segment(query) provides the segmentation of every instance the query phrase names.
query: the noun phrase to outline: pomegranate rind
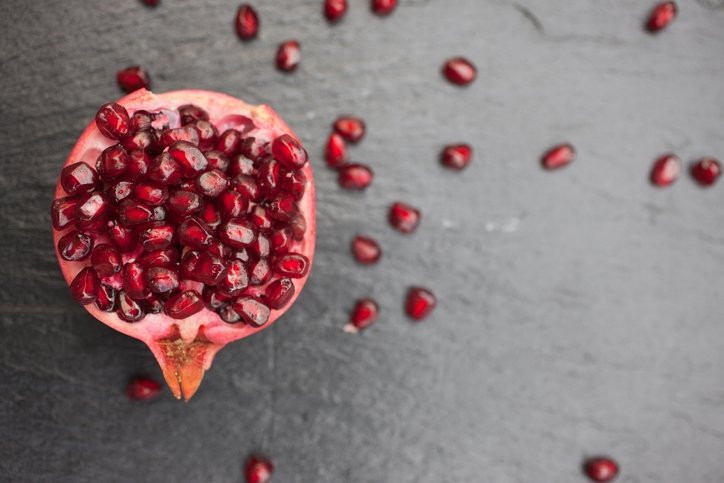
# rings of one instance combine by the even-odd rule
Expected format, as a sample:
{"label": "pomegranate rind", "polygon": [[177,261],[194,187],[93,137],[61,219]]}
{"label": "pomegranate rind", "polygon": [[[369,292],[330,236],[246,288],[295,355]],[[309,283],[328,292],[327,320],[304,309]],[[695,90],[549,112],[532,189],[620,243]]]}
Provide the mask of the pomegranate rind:
{"label": "pomegranate rind", "polygon": [[[284,308],[271,311],[268,322],[262,328],[243,324],[227,324],[215,312],[205,309],[186,319],[174,320],[163,314],[149,314],[139,322],[129,323],[122,320],[113,312],[102,312],[94,304],[84,305],[85,309],[99,321],[120,332],[145,342],[156,358],[175,397],[187,400],[197,391],[205,370],[210,367],[217,352],[228,343],[247,337],[269,326],[290,308],[300,294],[308,278],[308,275],[294,280],[295,294]],[[223,93],[201,90],[182,90],[155,94],[143,88],[115,101],[127,109],[130,115],[139,110],[155,111],[166,110],[172,111],[185,104],[195,104],[207,111],[211,120],[220,132],[243,124],[241,115],[253,120],[255,129],[246,134],[269,142],[284,133],[300,140],[271,107],[264,105],[255,106]],[[306,192],[297,205],[307,221],[307,231],[303,240],[293,248],[313,261],[316,236],[315,209],[315,191],[311,162],[301,168],[307,180]],[[92,120],[81,134],[63,166],[82,160],[93,166],[101,151],[116,142],[103,136]],[[55,250],[64,277],[68,286],[87,262],[70,262],[61,259]],[[53,230],[54,247],[63,235],[74,228],[70,225],[63,230]],[[54,200],[67,196],[58,180]],[[169,112],[170,127],[179,127],[179,119],[172,118]],[[201,285],[193,286],[193,282],[185,284],[188,289],[197,289],[201,294]],[[107,241],[104,235],[95,237],[96,244]],[[125,254],[124,262],[131,258]]]}

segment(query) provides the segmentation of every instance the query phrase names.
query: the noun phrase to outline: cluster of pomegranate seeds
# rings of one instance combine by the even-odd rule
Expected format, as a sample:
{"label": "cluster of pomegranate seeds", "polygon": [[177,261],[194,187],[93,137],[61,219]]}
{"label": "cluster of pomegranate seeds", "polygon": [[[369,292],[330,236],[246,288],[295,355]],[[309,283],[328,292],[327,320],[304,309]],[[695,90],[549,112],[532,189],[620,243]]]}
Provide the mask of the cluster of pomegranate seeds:
{"label": "cluster of pomegranate seeds", "polygon": [[368,297],[357,301],[351,312],[348,324],[344,326],[344,331],[351,333],[356,333],[369,327],[377,320],[379,312],[379,308],[376,302]]}
{"label": "cluster of pomegranate seeds", "polygon": [[294,248],[303,237],[307,226],[297,204],[304,196],[308,183],[302,170],[308,162],[307,152],[292,135],[283,134],[267,142],[247,134],[254,129],[251,119],[241,130],[229,129],[220,134],[203,109],[192,104],[178,107],[179,126],[159,126],[155,121],[168,114],[137,111],[132,116],[119,104],[102,105],[95,118],[100,133],[118,142],[102,151],[94,167],[83,161],[64,167],[59,181],[68,196],[54,201],[51,211],[54,228],[66,231],[57,243],[60,258],[85,264],[69,286],[73,297],[82,305],[94,303],[99,310],[116,313],[123,321],[138,322],[148,314],[162,312],[174,319],[190,318],[205,308],[215,311],[225,322],[264,326],[272,311],[288,305],[295,293],[294,279],[306,277],[311,261]]}
{"label": "cluster of pomegranate seeds", "polygon": [[436,305],[436,299],[433,293],[428,289],[420,287],[412,287],[408,293],[405,305],[405,310],[408,316],[414,320],[418,321],[423,319],[430,315]]}
{"label": "cluster of pomegranate seeds", "polygon": [[269,483],[274,468],[272,463],[268,458],[257,455],[252,455],[247,460],[244,470],[244,474],[246,483]]}
{"label": "cluster of pomegranate seeds", "polygon": [[373,13],[380,16],[384,16],[388,15],[393,12],[397,5],[397,0],[371,0],[371,9]]}
{"label": "cluster of pomegranate seeds", "polygon": [[345,115],[338,118],[332,125],[333,130],[330,134],[325,151],[325,158],[329,167],[338,170],[338,183],[342,188],[352,190],[363,190],[373,182],[374,174],[370,167],[361,163],[348,163],[349,159],[347,143],[358,143],[365,136],[366,126],[363,120],[354,116]]}
{"label": "cluster of pomegranate seeds", "polygon": [[471,160],[472,156],[472,147],[467,144],[452,144],[444,147],[440,156],[440,161],[443,166],[453,170],[461,170],[467,167]]}
{"label": "cluster of pomegranate seeds", "polygon": [[574,161],[576,156],[576,152],[573,146],[567,143],[563,143],[555,146],[550,149],[542,156],[541,161],[543,168],[550,170],[558,169],[566,166]]}
{"label": "cluster of pomegranate seeds", "polygon": [[599,483],[603,483],[613,481],[619,471],[618,465],[613,459],[602,457],[601,457],[588,460],[584,465],[583,471],[590,480]]}
{"label": "cluster of pomegranate seeds", "polygon": [[281,43],[278,48],[276,56],[276,64],[278,69],[284,72],[293,72],[298,66],[301,60],[301,46],[297,40],[288,40]]}
{"label": "cluster of pomegranate seeds", "polygon": [[119,87],[126,92],[129,93],[142,88],[150,89],[151,80],[147,71],[142,66],[129,66],[117,72],[116,77]]}
{"label": "cluster of pomegranate seeds", "polygon": [[235,29],[240,39],[246,41],[254,39],[257,36],[260,24],[258,15],[255,9],[250,4],[241,4],[238,9],[235,20]]}
{"label": "cluster of pomegranate seeds", "polygon": [[712,186],[717,180],[721,174],[721,165],[715,158],[709,157],[703,157],[691,166],[691,174],[695,181],[704,187]]}
{"label": "cluster of pomegranate seeds", "polygon": [[473,63],[463,57],[457,57],[447,60],[443,66],[442,71],[443,74],[450,83],[460,86],[464,86],[473,82],[477,76],[477,70]]}
{"label": "cluster of pomegranate seeds", "polygon": [[658,187],[666,187],[674,183],[678,178],[682,170],[682,164],[680,159],[676,155],[668,153],[661,156],[654,162],[650,176],[651,182]]}
{"label": "cluster of pomegranate seeds", "polygon": [[340,21],[345,14],[348,7],[347,0],[324,0],[323,9],[325,17],[332,23]]}
{"label": "cluster of pomegranate seeds", "polygon": [[151,378],[139,376],[130,381],[126,388],[126,394],[129,399],[143,401],[152,399],[158,396],[161,390],[162,386],[159,382]]}
{"label": "cluster of pomegranate seeds", "polygon": [[382,251],[378,243],[372,238],[357,235],[352,241],[351,246],[354,257],[361,264],[368,265],[377,263],[381,257]]}
{"label": "cluster of pomegranate seeds", "polygon": [[657,4],[651,11],[646,23],[646,28],[649,32],[654,33],[661,31],[669,25],[676,17],[678,10],[676,3],[673,1],[665,1]]}

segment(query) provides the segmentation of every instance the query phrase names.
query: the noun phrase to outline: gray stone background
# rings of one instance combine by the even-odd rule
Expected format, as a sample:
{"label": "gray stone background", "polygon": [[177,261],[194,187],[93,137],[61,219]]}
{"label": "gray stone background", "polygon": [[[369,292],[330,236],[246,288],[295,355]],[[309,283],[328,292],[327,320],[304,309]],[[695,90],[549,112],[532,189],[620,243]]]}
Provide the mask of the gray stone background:
{"label": "gray stone background", "polygon": [[[231,28],[237,2],[217,0],[166,0],[154,11],[135,1],[3,0],[0,4],[0,233],[0,480],[14,482],[240,482],[243,460],[251,450],[267,451],[276,464],[275,482],[582,483],[579,464],[589,454],[610,454],[622,463],[620,482],[709,483],[724,481],[724,323],[721,309],[724,249],[723,184],[703,191],[686,176],[666,191],[649,186],[647,176],[654,157],[671,149],[688,162],[707,153],[724,159],[724,3],[719,0],[681,0],[679,19],[658,37],[645,34],[640,27],[654,1],[620,0],[400,0],[398,11],[384,20],[370,14],[367,1],[353,0],[344,23],[329,27],[321,15],[321,0],[256,0],[263,24],[259,40],[241,44]],[[196,397],[186,405],[167,394],[152,404],[132,404],[122,393],[128,376],[139,371],[161,377],[147,348],[95,321],[71,299],[55,262],[48,215],[56,176],[73,143],[100,104],[121,96],[113,78],[117,69],[136,62],[149,68],[157,91],[194,87],[224,91],[252,102],[272,104],[302,138],[314,156],[318,194],[318,253],[304,296],[270,329],[222,350]],[[351,154],[377,172],[374,183],[363,195],[342,191],[320,155],[332,119],[344,112],[359,114],[368,122],[368,136]],[[409,284],[425,283],[436,292],[440,304],[431,319],[415,326],[404,317],[401,302]],[[356,297],[371,295],[380,302],[382,319],[365,333],[355,337],[340,330]],[[420,206],[423,224],[413,236],[401,237],[386,224],[387,205],[398,198]],[[443,60],[454,55],[467,55],[479,68],[479,80],[467,89],[454,88],[438,74]],[[452,141],[469,141],[476,149],[474,161],[465,173],[444,172],[436,161],[441,146]],[[378,237],[386,253],[379,266],[356,267],[347,244],[357,231]],[[552,174],[538,168],[541,151],[565,139],[579,149],[576,164]],[[304,59],[295,75],[283,75],[272,67],[276,45],[289,37],[301,40]]]}

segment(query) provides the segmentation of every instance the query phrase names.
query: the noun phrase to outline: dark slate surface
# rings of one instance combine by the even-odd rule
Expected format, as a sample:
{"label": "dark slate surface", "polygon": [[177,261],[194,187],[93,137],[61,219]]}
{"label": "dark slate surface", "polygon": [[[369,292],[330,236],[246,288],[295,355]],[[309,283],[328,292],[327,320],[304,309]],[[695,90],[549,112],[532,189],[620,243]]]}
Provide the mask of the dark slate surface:
{"label": "dark slate surface", "polygon": [[[493,482],[582,482],[578,463],[589,454],[609,453],[622,462],[621,482],[724,482],[724,323],[721,310],[724,185],[702,191],[686,177],[665,191],[646,183],[652,158],[673,149],[687,162],[705,153],[724,158],[724,1],[681,0],[681,15],[669,30],[653,38],[640,29],[651,2],[580,0],[404,0],[387,20],[370,15],[366,1],[355,0],[344,23],[330,28],[320,16],[320,0],[257,1],[263,24],[260,40],[243,46],[230,28],[237,2],[217,0],[167,0],[154,11],[135,1],[4,0],[0,5],[0,144],[1,148],[0,203],[0,480],[12,482],[240,482],[242,461],[250,451],[266,451],[275,459],[277,482]],[[286,317],[267,331],[222,350],[197,396],[187,405],[165,395],[153,404],[131,404],[121,392],[128,376],[137,371],[160,375],[146,347],[96,322],[70,299],[53,255],[48,212],[56,175],[75,139],[100,104],[119,96],[114,71],[132,62],[149,66],[157,91],[193,87],[224,91],[253,102],[272,104],[310,147],[317,170],[319,249],[307,290]],[[342,192],[320,154],[330,122],[341,112],[357,113],[368,121],[369,135],[352,156],[372,165],[378,177],[365,194]],[[433,318],[417,326],[404,319],[400,305],[408,284],[430,285],[441,301]],[[340,330],[355,297],[376,296],[384,312],[378,324],[358,337]],[[438,71],[445,57],[466,54],[479,65],[480,80],[466,90],[443,83]],[[397,198],[419,205],[425,214],[417,234],[398,236],[386,224],[386,207]],[[350,237],[358,231],[378,237],[385,249],[384,261],[372,268],[356,267],[347,251]],[[435,160],[442,144],[460,140],[475,144],[475,161],[463,175],[443,171]],[[564,139],[576,144],[580,158],[563,172],[543,173],[536,160],[545,148]],[[292,37],[303,42],[304,60],[295,75],[281,75],[271,65],[277,42]]]}

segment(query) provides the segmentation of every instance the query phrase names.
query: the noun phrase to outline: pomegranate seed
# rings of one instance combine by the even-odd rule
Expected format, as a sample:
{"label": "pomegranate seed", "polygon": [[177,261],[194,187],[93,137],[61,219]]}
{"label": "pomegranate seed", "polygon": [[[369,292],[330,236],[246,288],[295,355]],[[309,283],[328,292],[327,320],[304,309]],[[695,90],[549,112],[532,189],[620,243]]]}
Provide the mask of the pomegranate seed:
{"label": "pomegranate seed", "polygon": [[190,278],[191,278],[207,285],[216,286],[222,278],[226,267],[222,259],[208,252],[200,252],[196,263],[194,272]]}
{"label": "pomegranate seed", "polygon": [[111,276],[121,271],[123,264],[122,258],[119,252],[114,247],[109,244],[99,244],[94,247],[91,256],[91,263],[93,267],[100,276]]}
{"label": "pomegranate seed", "polygon": [[[149,400],[157,397],[160,393],[162,387],[160,383],[152,379],[145,377],[137,377],[130,381],[126,389],[127,397],[132,400]],[[148,0],[143,0],[147,5],[151,5]]]}
{"label": "pomegranate seed", "polygon": [[274,158],[268,158],[260,163],[257,181],[264,194],[269,198],[275,196],[278,192],[280,188],[280,166]]}
{"label": "pomegranate seed", "polygon": [[203,300],[195,290],[189,290],[173,296],[167,300],[164,306],[164,312],[170,317],[176,319],[185,319],[199,312],[204,308],[204,304]]}
{"label": "pomegranate seed", "polygon": [[118,302],[118,309],[116,313],[120,319],[129,322],[136,322],[141,320],[145,317],[145,313],[138,302],[133,299],[124,291],[120,291],[117,298]]}
{"label": "pomegranate seed", "polygon": [[303,198],[305,191],[307,180],[302,170],[298,170],[285,173],[281,180],[280,186],[283,191],[292,195],[295,201],[299,201]]}
{"label": "pomegranate seed", "polygon": [[53,227],[57,230],[61,230],[73,223],[77,220],[77,206],[79,199],[78,197],[66,197],[57,199],[53,202],[51,210],[51,216]]}
{"label": "pomegranate seed", "polygon": [[272,143],[272,153],[275,159],[284,167],[290,170],[300,169],[308,162],[308,155],[306,151],[298,141],[289,134],[284,134],[274,139]]}
{"label": "pomegranate seed", "polygon": [[374,264],[380,259],[382,252],[377,242],[373,239],[359,235],[352,239],[352,251],[355,258],[359,263],[366,265]]}
{"label": "pomegranate seed", "polygon": [[218,231],[218,235],[225,244],[233,248],[244,248],[252,243],[256,236],[255,226],[249,221],[238,218],[232,218],[225,223],[221,225]]}
{"label": "pomegranate seed", "polygon": [[164,249],[156,250],[141,254],[138,259],[142,266],[147,269],[153,267],[159,267],[174,268],[178,262],[179,254],[175,248]]}
{"label": "pomegranate seed", "polygon": [[654,164],[650,176],[651,182],[656,186],[661,187],[665,187],[674,183],[679,177],[682,167],[680,159],[676,156],[672,154],[665,154],[657,159]]}
{"label": "pomegranate seed", "polygon": [[196,180],[196,185],[202,194],[209,197],[216,197],[228,187],[230,183],[229,178],[221,171],[217,169],[213,169],[200,175]]}
{"label": "pomegranate seed", "polygon": [[564,143],[555,146],[549,150],[542,156],[541,161],[543,167],[549,170],[558,169],[566,166],[575,160],[576,154],[574,147],[570,144]]}
{"label": "pomegranate seed", "polygon": [[346,143],[343,137],[339,134],[335,132],[330,135],[327,145],[325,155],[328,166],[334,169],[344,165],[348,162],[348,155]]}
{"label": "pomegranate seed", "polygon": [[249,275],[246,267],[241,260],[236,259],[229,261],[220,279],[217,284],[218,289],[221,293],[230,297],[238,296],[249,284]]}
{"label": "pomegranate seed", "polygon": [[441,153],[440,160],[444,167],[456,170],[463,170],[469,163],[472,156],[472,149],[470,145],[466,144],[455,144],[446,146]]}
{"label": "pomegranate seed", "polygon": [[207,121],[209,120],[209,115],[205,110],[198,106],[191,104],[187,104],[185,105],[179,106],[178,110],[179,112],[181,124],[184,126],[195,123],[195,122],[200,120]]}
{"label": "pomegranate seed", "polygon": [[246,463],[244,471],[246,483],[269,483],[273,471],[273,463],[268,459],[258,455],[251,455]]}
{"label": "pomegranate seed", "polygon": [[[244,175],[240,175],[232,180],[233,189],[243,197],[250,201],[257,202],[261,200],[262,196],[261,190],[256,180],[253,176]],[[294,189],[298,189],[295,185]]]}
{"label": "pomegranate seed", "polygon": [[116,144],[105,149],[100,156],[96,168],[102,179],[106,181],[112,181],[122,175],[128,167],[129,162],[128,153],[120,144]]}
{"label": "pomegranate seed", "polygon": [[223,307],[216,310],[222,320],[228,323],[232,324],[236,323],[241,322],[241,318],[237,312],[229,305]]}
{"label": "pomegranate seed", "polygon": [[351,313],[349,322],[345,327],[345,331],[355,333],[365,329],[372,325],[378,318],[379,308],[376,302],[368,297],[357,301]]}
{"label": "pomegranate seed", "polygon": [[202,297],[209,308],[216,310],[221,308],[225,306],[231,302],[231,298],[221,293],[216,289],[212,287],[207,286],[203,288]]}
{"label": "pomegranate seed", "polygon": [[197,249],[204,249],[213,241],[213,235],[211,230],[201,219],[194,217],[188,217],[177,229],[179,240],[182,245]]}
{"label": "pomegranate seed", "polygon": [[161,133],[158,143],[163,148],[170,146],[177,142],[187,142],[197,147],[199,143],[199,132],[193,127],[195,126],[187,125],[178,128],[166,129]]}
{"label": "pomegranate seed", "polygon": [[95,169],[83,162],[78,162],[65,167],[61,172],[60,179],[61,185],[68,195],[80,195],[94,190],[99,185],[99,176]]}
{"label": "pomegranate seed", "polygon": [[232,256],[233,252],[231,248],[225,245],[219,240],[214,240],[206,247],[206,251],[207,251],[213,255],[223,259],[226,259]]}
{"label": "pomegranate seed", "polygon": [[390,206],[389,215],[389,221],[392,226],[399,231],[405,234],[408,234],[416,230],[420,220],[421,215],[419,210],[407,204],[401,202],[397,202]]}
{"label": "pomegranate seed", "polygon": [[265,294],[269,306],[273,309],[280,309],[289,303],[295,292],[295,288],[291,279],[287,278],[283,278],[274,281],[266,287]]}
{"label": "pomegranate seed", "polygon": [[242,320],[248,324],[258,327],[263,326],[267,321],[271,312],[269,307],[260,301],[250,296],[243,296],[235,300],[232,304],[234,311],[239,314]]}
{"label": "pomegranate seed", "polygon": [[81,226],[88,226],[98,222],[102,222],[106,220],[111,210],[111,205],[105,194],[98,192],[93,192],[85,195],[78,201],[77,210],[78,221]]}
{"label": "pomegranate seed", "polygon": [[457,57],[447,60],[443,67],[443,73],[444,75],[450,83],[460,86],[464,86],[470,84],[476,79],[477,73],[476,67],[468,60],[462,57]]}
{"label": "pomegranate seed", "polygon": [[169,197],[168,189],[164,186],[158,183],[150,182],[143,182],[145,183],[140,183],[135,186],[133,192],[134,198],[138,201],[150,206],[157,206],[166,202]]}
{"label": "pomegranate seed", "polygon": [[256,173],[256,169],[254,167],[254,161],[244,155],[241,154],[234,157],[231,162],[228,170],[228,174],[233,177],[241,175],[253,175]]}
{"label": "pomegranate seed", "polygon": [[134,200],[128,199],[124,199],[117,207],[118,220],[124,225],[128,227],[156,220],[156,214],[153,209]]}
{"label": "pomegranate seed", "polygon": [[230,161],[226,154],[220,151],[216,150],[204,152],[205,157],[207,158],[209,169],[217,169],[223,173],[227,171],[230,165]]}
{"label": "pomegranate seed", "polygon": [[271,267],[269,266],[269,262],[264,258],[259,258],[249,263],[248,272],[249,270],[249,284],[255,286],[262,285],[269,281],[272,275]]}
{"label": "pomegranate seed", "polygon": [[145,299],[141,303],[142,309],[148,314],[157,314],[163,312],[164,302],[155,295],[152,295]]}
{"label": "pomegranate seed", "polygon": [[275,261],[274,268],[275,272],[291,278],[302,278],[307,274],[310,266],[309,259],[303,255],[295,253],[290,253],[280,257]]}
{"label": "pomegranate seed", "polygon": [[119,204],[123,200],[129,197],[132,193],[135,186],[133,182],[127,181],[118,181],[109,187],[106,193],[110,200],[114,204]]}
{"label": "pomegranate seed", "polygon": [[700,185],[705,187],[713,185],[717,180],[721,173],[721,164],[714,158],[708,156],[697,161],[691,168],[691,175]]}
{"label": "pomegranate seed", "polygon": [[657,4],[652,10],[646,23],[646,28],[649,32],[654,33],[658,32],[667,27],[675,18],[677,16],[678,10],[676,3],[672,1],[665,1]]}
{"label": "pomegranate seed", "polygon": [[372,182],[374,174],[371,168],[363,164],[355,163],[343,166],[339,169],[338,182],[342,188],[353,190],[362,190],[368,187]]}
{"label": "pomegranate seed", "polygon": [[97,297],[95,301],[95,306],[100,310],[106,312],[113,312],[116,307],[116,291],[113,287],[106,285],[100,284],[97,294]]}
{"label": "pomegranate seed", "polygon": [[215,149],[222,153],[227,157],[231,157],[237,154],[240,148],[242,140],[241,133],[235,129],[226,129],[218,138],[216,144]]}
{"label": "pomegranate seed", "polygon": [[250,137],[243,139],[240,149],[241,154],[255,161],[259,161],[266,155],[270,154],[269,149],[268,143],[257,142],[256,138]]}
{"label": "pomegranate seed", "polygon": [[156,115],[144,110],[138,110],[131,116],[130,123],[130,127],[132,132],[147,131],[152,129],[152,124],[155,119]]}
{"label": "pomegranate seed", "polygon": [[217,204],[222,221],[241,216],[246,213],[249,207],[249,202],[243,195],[233,190],[227,190],[220,194],[217,199],[218,200]]}
{"label": "pomegranate seed", "polygon": [[138,262],[132,262],[124,264],[123,268],[123,286],[128,296],[136,300],[141,300],[150,295],[150,290],[146,281],[144,270],[143,266]]}
{"label": "pomegranate seed", "polygon": [[135,230],[126,227],[119,224],[113,224],[107,231],[109,238],[114,247],[123,253],[128,252],[133,250],[137,243],[137,234]]}
{"label": "pomegranate seed", "polygon": [[267,231],[271,229],[273,224],[273,221],[269,214],[267,210],[261,206],[257,205],[252,210],[248,218],[256,228],[259,231]]}
{"label": "pomegranate seed", "polygon": [[208,161],[197,147],[190,143],[185,141],[178,141],[169,147],[169,154],[182,166],[185,177],[192,177],[206,170],[208,166]]}
{"label": "pomegranate seed", "polygon": [[116,103],[109,103],[100,107],[95,117],[96,125],[101,134],[111,139],[120,140],[124,138],[130,134],[130,119],[128,113],[124,107]]}
{"label": "pomegranate seed", "polygon": [[249,250],[255,257],[260,258],[266,258],[270,255],[271,251],[271,243],[269,238],[263,234],[259,234],[253,242],[248,246]]}
{"label": "pomegranate seed", "polygon": [[89,304],[95,301],[97,297],[97,293],[100,285],[100,280],[95,270],[90,267],[85,267],[79,272],[71,283],[70,290],[73,297],[77,302],[83,305]]}
{"label": "pomegranate seed", "polygon": [[146,280],[152,293],[166,293],[176,289],[179,287],[179,277],[176,269],[165,267],[152,267],[145,271]]}
{"label": "pomegranate seed", "polygon": [[129,163],[124,177],[129,180],[136,181],[146,177],[151,165],[151,160],[147,153],[141,150],[132,150],[129,154]]}
{"label": "pomegranate seed", "polygon": [[169,223],[161,222],[156,222],[141,231],[140,230],[139,239],[144,251],[149,252],[157,250],[162,250],[168,247],[174,240],[174,226]]}
{"label": "pomegranate seed", "polygon": [[436,300],[434,294],[427,289],[420,287],[412,287],[408,293],[405,309],[408,316],[417,321],[424,319],[432,312],[436,305]]}
{"label": "pomegranate seed", "polygon": [[334,122],[333,127],[334,131],[346,141],[353,143],[359,142],[364,136],[366,132],[366,125],[362,119],[352,116],[341,116]]}
{"label": "pomegranate seed", "polygon": [[238,36],[243,40],[247,41],[255,38],[257,35],[260,23],[258,16],[254,8],[248,4],[241,4],[238,10],[235,21],[235,25]]}
{"label": "pomegranate seed", "polygon": [[148,172],[148,178],[152,180],[168,186],[171,185],[176,185],[180,183],[182,179],[182,170],[180,165],[167,153],[163,153],[153,160]]}
{"label": "pomegranate seed", "polygon": [[183,278],[187,278],[191,279],[195,276],[196,270],[197,265],[200,254],[198,251],[192,250],[186,252],[183,256],[180,265],[180,272]]}
{"label": "pomegranate seed", "polygon": [[142,88],[150,89],[150,77],[147,71],[143,67],[137,66],[129,66],[117,72],[116,77],[118,84],[124,91],[129,93]]}
{"label": "pomegranate seed", "polygon": [[280,255],[284,254],[288,252],[292,237],[290,230],[286,228],[280,228],[273,231],[270,236],[271,249],[274,254]]}
{"label": "pomegranate seed", "polygon": [[297,213],[288,224],[292,232],[293,239],[298,241],[302,241],[307,227],[306,220],[301,213]]}
{"label": "pomegranate seed", "polygon": [[389,15],[395,9],[397,4],[397,0],[371,0],[371,9],[376,15],[383,16]]}
{"label": "pomegranate seed", "polygon": [[609,458],[595,458],[588,461],[584,465],[584,472],[593,482],[610,482],[616,477],[619,471],[617,463],[613,460]]}
{"label": "pomegranate seed", "polygon": [[289,221],[297,212],[297,207],[293,197],[281,195],[271,200],[266,204],[267,212],[273,219],[284,222]]}
{"label": "pomegranate seed", "polygon": [[152,131],[138,131],[122,140],[121,145],[128,151],[134,150],[155,149],[156,139]]}
{"label": "pomegranate seed", "polygon": [[198,212],[202,209],[202,199],[198,194],[190,191],[179,190],[171,193],[165,205],[169,211],[179,216],[184,216]]}
{"label": "pomegranate seed", "polygon": [[205,151],[212,149],[215,145],[218,136],[218,132],[213,124],[208,121],[200,120],[193,124],[199,135],[199,148]]}
{"label": "pomegranate seed", "polygon": [[289,40],[280,44],[276,56],[276,64],[278,69],[285,72],[291,72],[296,69],[301,59],[301,46],[296,40]]}
{"label": "pomegranate seed", "polygon": [[335,22],[339,21],[343,17],[346,12],[348,7],[347,0],[324,0],[324,14],[330,22]]}

